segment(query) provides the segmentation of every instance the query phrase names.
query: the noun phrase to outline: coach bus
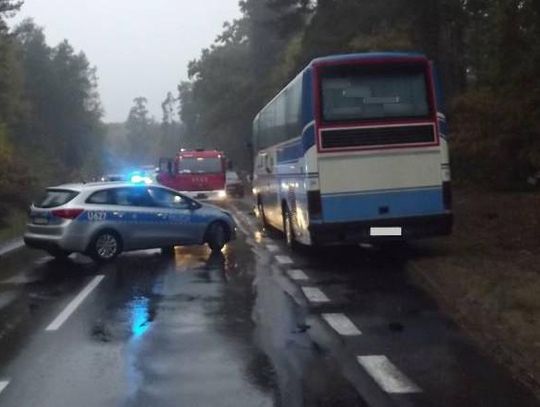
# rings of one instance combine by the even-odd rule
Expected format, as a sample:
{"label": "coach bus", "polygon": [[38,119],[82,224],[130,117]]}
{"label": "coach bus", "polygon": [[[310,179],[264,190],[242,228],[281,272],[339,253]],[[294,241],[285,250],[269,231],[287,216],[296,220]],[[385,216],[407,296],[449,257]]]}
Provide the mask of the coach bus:
{"label": "coach bus", "polygon": [[370,242],[382,239],[407,239],[450,234],[452,226],[450,175],[446,125],[438,83],[432,63],[424,55],[412,53],[365,53],[316,58],[256,115],[253,124],[253,147],[255,151],[253,189],[258,216],[263,223],[283,231],[288,244],[322,245]]}

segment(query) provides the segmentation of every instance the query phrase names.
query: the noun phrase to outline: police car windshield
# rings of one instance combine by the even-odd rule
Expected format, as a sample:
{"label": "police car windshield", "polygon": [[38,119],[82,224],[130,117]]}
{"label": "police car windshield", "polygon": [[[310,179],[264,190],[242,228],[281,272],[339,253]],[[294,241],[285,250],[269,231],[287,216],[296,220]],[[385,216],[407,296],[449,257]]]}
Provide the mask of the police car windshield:
{"label": "police car windshield", "polygon": [[221,159],[215,158],[190,157],[188,158],[181,158],[179,161],[178,170],[180,174],[199,173],[219,173],[223,171],[222,166]]}

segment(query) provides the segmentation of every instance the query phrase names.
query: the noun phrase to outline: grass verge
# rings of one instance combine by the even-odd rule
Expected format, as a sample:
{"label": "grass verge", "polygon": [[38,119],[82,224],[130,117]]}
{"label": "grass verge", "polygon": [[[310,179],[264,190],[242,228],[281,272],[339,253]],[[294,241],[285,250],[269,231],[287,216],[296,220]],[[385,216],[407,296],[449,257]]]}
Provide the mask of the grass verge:
{"label": "grass verge", "polygon": [[423,255],[415,258],[410,263],[410,272],[422,285],[436,297],[443,308],[485,349],[505,365],[540,398],[540,209],[540,194],[521,193],[493,193],[456,190],[455,195],[455,229],[452,236],[420,244]]}
{"label": "grass verge", "polygon": [[23,233],[24,229],[27,219],[27,215],[25,211],[18,209],[13,209],[9,214],[3,221],[0,225],[0,243],[14,239],[20,237]]}

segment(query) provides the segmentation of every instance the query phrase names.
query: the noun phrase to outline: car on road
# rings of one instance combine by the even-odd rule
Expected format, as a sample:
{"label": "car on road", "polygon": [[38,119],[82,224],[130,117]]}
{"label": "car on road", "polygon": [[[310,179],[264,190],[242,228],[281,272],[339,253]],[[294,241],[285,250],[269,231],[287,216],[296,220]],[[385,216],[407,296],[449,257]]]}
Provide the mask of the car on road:
{"label": "car on road", "polygon": [[28,247],[45,250],[55,257],[65,257],[74,251],[87,254],[97,261],[110,261],[124,251],[160,248],[167,252],[171,252],[175,245],[200,245],[207,244],[214,251],[220,251],[226,243],[235,238],[236,228],[232,215],[223,209],[209,204],[203,204],[171,189],[155,185],[136,184],[125,182],[110,182],[106,183],[69,184],[48,188],[40,199],[31,205],[24,241]]}
{"label": "car on road", "polygon": [[243,198],[244,196],[244,186],[242,181],[238,175],[235,171],[226,171],[226,180],[225,187],[226,193],[228,197],[232,197]]}

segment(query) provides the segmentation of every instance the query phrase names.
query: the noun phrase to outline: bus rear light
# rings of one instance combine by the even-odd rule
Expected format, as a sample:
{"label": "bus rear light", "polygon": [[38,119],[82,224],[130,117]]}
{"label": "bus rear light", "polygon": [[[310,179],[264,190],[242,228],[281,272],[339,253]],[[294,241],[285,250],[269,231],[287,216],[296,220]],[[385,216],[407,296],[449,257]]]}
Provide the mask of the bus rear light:
{"label": "bus rear light", "polygon": [[79,216],[84,212],[84,209],[77,209],[73,208],[75,209],[62,209],[54,210],[51,212],[53,216],[64,219],[68,219],[71,220],[75,219]]}
{"label": "bus rear light", "polygon": [[451,182],[449,181],[444,181],[442,184],[443,202],[444,207],[447,211],[452,209],[452,197]]}
{"label": "bus rear light", "polygon": [[310,218],[321,218],[322,214],[322,206],[320,190],[314,191],[307,191],[308,209]]}

